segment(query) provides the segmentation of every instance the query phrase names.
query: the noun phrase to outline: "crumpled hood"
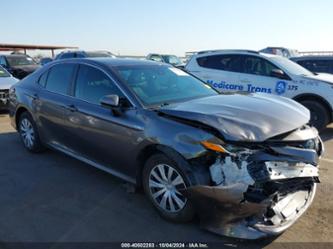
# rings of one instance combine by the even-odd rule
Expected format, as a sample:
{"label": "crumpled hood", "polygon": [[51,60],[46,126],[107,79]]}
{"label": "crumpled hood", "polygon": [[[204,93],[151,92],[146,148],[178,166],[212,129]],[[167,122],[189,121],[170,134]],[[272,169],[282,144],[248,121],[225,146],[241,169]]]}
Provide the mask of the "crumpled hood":
{"label": "crumpled hood", "polygon": [[223,94],[196,99],[163,107],[159,111],[165,114],[183,119],[196,121],[212,127],[216,129],[223,135],[224,139],[231,141],[251,141],[260,142],[272,137],[291,131],[300,127],[308,122],[310,118],[310,114],[307,109],[293,100],[282,97],[266,94]]}
{"label": "crumpled hood", "polygon": [[326,83],[333,84],[333,74],[323,73],[317,73],[319,74],[315,75],[304,76],[305,79],[318,80],[326,82]]}
{"label": "crumpled hood", "polygon": [[13,77],[0,77],[0,90],[6,90],[10,89],[10,87],[19,81],[19,80]]}

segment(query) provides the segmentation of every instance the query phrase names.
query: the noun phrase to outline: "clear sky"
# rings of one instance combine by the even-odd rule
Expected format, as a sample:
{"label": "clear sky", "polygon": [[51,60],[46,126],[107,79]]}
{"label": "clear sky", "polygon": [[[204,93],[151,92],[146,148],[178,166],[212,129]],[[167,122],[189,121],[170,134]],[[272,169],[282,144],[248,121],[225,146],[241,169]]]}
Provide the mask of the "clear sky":
{"label": "clear sky", "polygon": [[1,23],[0,43],[17,43],[55,45],[71,45],[90,50],[99,49],[106,49],[116,54],[145,55],[150,52],[171,53],[183,56],[185,51],[192,51],[223,48],[240,48],[257,50],[269,46],[283,46],[300,50],[333,50],[333,0],[278,0],[274,1],[264,0],[139,0],[22,0],[2,0],[0,5]]}

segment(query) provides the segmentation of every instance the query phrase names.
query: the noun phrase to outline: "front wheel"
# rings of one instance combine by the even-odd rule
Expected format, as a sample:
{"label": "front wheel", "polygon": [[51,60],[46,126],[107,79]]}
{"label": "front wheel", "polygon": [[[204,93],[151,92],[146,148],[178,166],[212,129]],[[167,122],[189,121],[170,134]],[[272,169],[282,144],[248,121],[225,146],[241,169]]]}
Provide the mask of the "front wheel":
{"label": "front wheel", "polygon": [[36,153],[37,152],[41,152],[44,148],[40,140],[37,128],[32,117],[28,112],[25,112],[20,115],[18,125],[18,129],[20,136],[22,142],[24,146],[28,151]]}
{"label": "front wheel", "polygon": [[324,129],[326,127],[330,120],[329,118],[329,114],[326,108],[320,103],[316,101],[310,100],[305,100],[300,102],[303,105],[308,109],[309,109],[311,116],[310,120],[310,124],[311,124],[317,128],[320,131]]}
{"label": "front wheel", "polygon": [[162,154],[156,154],[149,158],[146,163],[143,172],[143,187],[146,194],[161,216],[166,219],[175,222],[187,222],[193,219],[194,213],[192,205],[186,197],[181,192],[182,189],[186,189],[189,185],[189,181],[187,180],[186,176],[177,165],[177,164]]}

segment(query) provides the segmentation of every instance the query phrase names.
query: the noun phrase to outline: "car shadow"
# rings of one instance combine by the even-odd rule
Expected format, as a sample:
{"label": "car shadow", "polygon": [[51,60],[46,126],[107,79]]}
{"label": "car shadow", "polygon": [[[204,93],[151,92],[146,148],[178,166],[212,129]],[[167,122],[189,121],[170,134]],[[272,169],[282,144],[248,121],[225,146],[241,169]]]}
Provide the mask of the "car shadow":
{"label": "car shadow", "polygon": [[8,116],[9,112],[8,111],[0,110],[0,117],[3,117]]}
{"label": "car shadow", "polygon": [[333,137],[333,127],[329,127],[325,128],[321,133],[320,131],[320,136],[323,141],[325,142],[332,139]]}

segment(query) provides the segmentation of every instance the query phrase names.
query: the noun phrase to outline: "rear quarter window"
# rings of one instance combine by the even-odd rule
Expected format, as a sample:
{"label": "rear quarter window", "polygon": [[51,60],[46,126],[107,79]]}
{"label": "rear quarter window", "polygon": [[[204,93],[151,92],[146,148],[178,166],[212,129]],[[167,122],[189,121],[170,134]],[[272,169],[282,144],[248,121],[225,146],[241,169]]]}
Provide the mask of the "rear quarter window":
{"label": "rear quarter window", "polygon": [[42,74],[39,78],[38,83],[40,86],[44,87],[46,86],[47,78],[49,70],[48,70]]}
{"label": "rear quarter window", "polygon": [[59,64],[52,67],[49,71],[46,82],[46,86],[45,88],[49,91],[60,94],[65,95],[67,94],[69,87],[70,84],[72,80],[75,67],[75,64],[69,63],[65,63],[63,64]]}
{"label": "rear quarter window", "polygon": [[242,72],[243,70],[242,68],[243,64],[241,60],[241,56],[239,55],[212,55],[210,56],[206,56],[197,58],[197,62],[200,67],[206,68],[220,70],[235,72]]}

